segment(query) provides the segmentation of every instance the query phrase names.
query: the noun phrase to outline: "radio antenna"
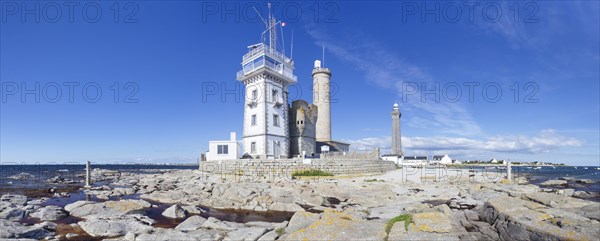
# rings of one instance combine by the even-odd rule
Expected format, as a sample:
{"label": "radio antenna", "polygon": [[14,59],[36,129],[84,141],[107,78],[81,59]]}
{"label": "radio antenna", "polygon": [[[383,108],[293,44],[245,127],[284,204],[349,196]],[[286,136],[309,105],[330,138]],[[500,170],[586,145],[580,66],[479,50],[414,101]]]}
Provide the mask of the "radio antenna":
{"label": "radio antenna", "polygon": [[291,48],[290,52],[291,51],[290,55],[290,59],[293,59],[293,51],[294,35],[294,30],[292,27],[292,31],[291,44]]}
{"label": "radio antenna", "polygon": [[324,69],[325,67],[325,56],[324,58],[325,54],[324,56],[325,51],[324,42],[322,45],[322,64]]}

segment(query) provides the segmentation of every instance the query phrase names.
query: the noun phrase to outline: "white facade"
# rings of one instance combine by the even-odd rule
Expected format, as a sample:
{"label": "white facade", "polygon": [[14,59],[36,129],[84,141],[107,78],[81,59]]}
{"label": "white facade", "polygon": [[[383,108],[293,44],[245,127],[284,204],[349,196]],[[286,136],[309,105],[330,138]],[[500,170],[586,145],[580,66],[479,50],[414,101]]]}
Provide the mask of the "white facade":
{"label": "white facade", "polygon": [[381,159],[385,161],[389,161],[393,162],[398,165],[402,165],[402,157],[399,155],[391,154],[393,155],[385,155],[381,156]]}
{"label": "white facade", "polygon": [[446,154],[442,156],[434,156],[431,163],[434,164],[444,164],[442,165],[452,164],[452,159]]}
{"label": "white facade", "polygon": [[223,160],[234,160],[240,158],[240,143],[236,140],[237,136],[235,132],[230,132],[230,140],[218,141],[209,141],[209,150],[206,154],[206,161]]}
{"label": "white facade", "polygon": [[426,156],[403,156],[401,162],[402,165],[405,166],[424,166],[428,164],[428,157]]}
{"label": "white facade", "polygon": [[265,44],[258,44],[249,47],[249,51],[243,58],[243,70],[238,73],[238,79],[244,83],[246,88],[246,95],[244,109],[244,123],[242,140],[244,152],[255,158],[284,158],[289,156],[289,141],[288,86],[295,83],[297,79],[293,72],[294,68],[292,60]]}

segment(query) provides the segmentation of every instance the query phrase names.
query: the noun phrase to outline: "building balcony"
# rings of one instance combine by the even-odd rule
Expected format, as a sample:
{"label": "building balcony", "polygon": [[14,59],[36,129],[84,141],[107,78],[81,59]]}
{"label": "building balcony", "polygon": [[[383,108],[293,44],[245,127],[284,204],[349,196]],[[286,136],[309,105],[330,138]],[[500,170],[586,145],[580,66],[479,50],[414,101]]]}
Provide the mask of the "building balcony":
{"label": "building balcony", "polygon": [[279,74],[284,77],[291,80],[293,83],[297,82],[297,76],[292,73],[294,72],[288,71],[284,71],[284,69],[283,65],[276,65],[271,63],[267,61],[259,61],[255,62],[252,62],[246,65],[243,70],[238,71],[236,75],[236,79],[241,81],[244,77],[264,68],[272,71]]}
{"label": "building balcony", "polygon": [[269,54],[274,56],[274,57],[278,58],[287,63],[291,63],[292,62],[291,58],[286,57],[283,53],[277,51],[266,45],[261,43],[248,48],[250,48],[250,49],[248,53],[243,56],[243,63],[253,59],[255,57],[261,55]]}
{"label": "building balcony", "polygon": [[237,73],[237,79],[242,80],[247,76],[256,73],[256,72],[264,69],[280,75],[289,82],[296,83],[298,78],[293,74],[294,66],[293,62],[290,58],[262,43],[255,45],[249,47],[249,52],[243,56],[242,65],[243,69]]}

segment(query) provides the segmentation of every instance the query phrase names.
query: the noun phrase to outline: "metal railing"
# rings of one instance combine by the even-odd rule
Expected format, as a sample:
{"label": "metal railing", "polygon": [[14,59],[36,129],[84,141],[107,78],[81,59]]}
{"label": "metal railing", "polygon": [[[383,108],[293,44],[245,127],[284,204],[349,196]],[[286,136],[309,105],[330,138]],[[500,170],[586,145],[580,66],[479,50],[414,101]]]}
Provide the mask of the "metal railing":
{"label": "metal railing", "polygon": [[256,56],[265,53],[269,53],[280,59],[285,61],[285,62],[289,63],[291,62],[291,58],[286,57],[284,54],[274,49],[263,44],[260,44],[258,47],[251,49],[248,53],[243,56],[243,61],[241,62],[246,62],[246,61],[251,59]]}
{"label": "metal railing", "polygon": [[240,81],[244,76],[253,72],[263,67],[266,67],[286,77],[291,79],[295,82],[297,82],[297,76],[296,76],[292,73],[284,71],[282,66],[278,66],[271,63],[267,61],[262,61],[258,63],[260,64],[255,65],[253,61],[251,64],[253,65],[249,68],[245,68],[237,72],[236,77]]}

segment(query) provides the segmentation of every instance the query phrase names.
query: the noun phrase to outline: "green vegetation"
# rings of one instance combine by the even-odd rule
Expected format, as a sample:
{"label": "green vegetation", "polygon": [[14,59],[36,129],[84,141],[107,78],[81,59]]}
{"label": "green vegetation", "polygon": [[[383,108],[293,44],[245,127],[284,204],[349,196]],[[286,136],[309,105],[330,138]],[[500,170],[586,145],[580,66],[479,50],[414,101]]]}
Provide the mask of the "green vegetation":
{"label": "green vegetation", "polygon": [[307,176],[333,176],[333,174],[332,173],[317,169],[310,169],[308,170],[295,171],[292,173],[292,177]]}
{"label": "green vegetation", "polygon": [[395,223],[400,221],[404,221],[404,225],[406,230],[408,231],[408,227],[410,223],[413,223],[412,215],[408,214],[403,214],[393,218],[387,222],[385,229],[385,230],[388,235],[392,228]]}
{"label": "green vegetation", "polygon": [[284,234],[285,230],[284,228],[279,228],[275,229],[275,231],[278,236],[282,236]]}
{"label": "green vegetation", "polygon": [[372,179],[363,180],[366,182],[378,182],[376,181],[382,182],[386,182],[384,180]]}

